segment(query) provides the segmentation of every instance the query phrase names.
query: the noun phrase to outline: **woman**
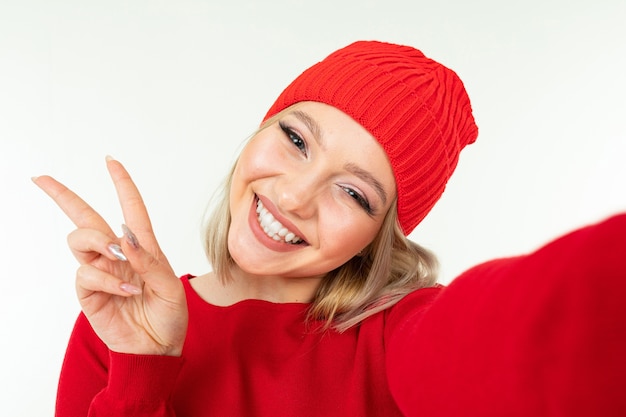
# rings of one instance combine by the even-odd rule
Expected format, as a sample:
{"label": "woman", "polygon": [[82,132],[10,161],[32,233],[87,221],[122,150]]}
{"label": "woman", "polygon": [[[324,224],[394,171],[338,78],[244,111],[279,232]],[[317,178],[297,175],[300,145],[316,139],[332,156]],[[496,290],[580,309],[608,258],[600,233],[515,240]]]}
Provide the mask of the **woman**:
{"label": "woman", "polygon": [[[477,132],[467,95],[457,74],[412,48],[378,42],[357,42],[339,50],[307,70],[285,89],[266,115],[262,125],[243,150],[226,182],[223,199],[207,227],[207,252],[214,271],[202,276],[177,279],[157,244],[142,199],[122,164],[108,157],[107,166],[117,190],[125,219],[124,236],[119,239],[105,221],[76,195],[48,176],[34,181],[57,202],[77,227],[67,240],[80,265],[77,274],[77,291],[82,310],[69,344],[59,384],[57,415],[105,416],[248,416],[374,416],[457,415],[438,398],[432,381],[446,374],[430,373],[427,363],[450,362],[451,356],[434,357],[426,345],[443,341],[445,330],[429,317],[450,318],[437,311],[456,312],[466,299],[436,285],[434,256],[405,238],[436,203],[456,165],[461,148],[475,141]],[[493,263],[482,270],[495,275]],[[505,260],[505,270],[518,261]],[[464,406],[462,396],[452,402]],[[484,332],[493,320],[485,320]]]}

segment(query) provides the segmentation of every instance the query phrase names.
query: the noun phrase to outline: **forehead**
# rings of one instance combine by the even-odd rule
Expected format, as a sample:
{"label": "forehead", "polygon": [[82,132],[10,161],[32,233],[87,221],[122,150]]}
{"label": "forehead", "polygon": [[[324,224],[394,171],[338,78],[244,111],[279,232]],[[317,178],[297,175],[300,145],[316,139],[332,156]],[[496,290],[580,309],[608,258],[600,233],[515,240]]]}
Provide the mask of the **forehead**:
{"label": "forehead", "polygon": [[310,126],[314,132],[323,135],[327,133],[338,132],[351,137],[361,137],[364,141],[367,137],[373,144],[377,144],[375,138],[361,125],[350,116],[339,109],[330,105],[318,102],[307,101],[297,103],[285,109],[284,114],[299,116],[306,119],[307,123],[315,125]]}

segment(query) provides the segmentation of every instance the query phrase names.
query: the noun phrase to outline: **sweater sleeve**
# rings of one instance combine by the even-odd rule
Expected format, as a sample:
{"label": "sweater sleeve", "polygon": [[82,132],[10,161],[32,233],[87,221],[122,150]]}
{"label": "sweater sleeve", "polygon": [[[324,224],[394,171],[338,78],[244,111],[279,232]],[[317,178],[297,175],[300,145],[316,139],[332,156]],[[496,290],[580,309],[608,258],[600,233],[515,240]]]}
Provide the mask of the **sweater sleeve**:
{"label": "sweater sleeve", "polygon": [[481,416],[626,416],[626,355],[626,215],[622,214],[595,225],[579,229],[552,242],[533,253],[513,258],[494,260],[473,268],[458,277],[436,297],[429,308],[412,314],[404,312],[401,319],[389,320],[394,327],[388,339],[388,373],[390,388],[400,408],[406,416]]}
{"label": "sweater sleeve", "polygon": [[61,372],[57,394],[56,417],[68,417],[87,416],[92,417],[115,416],[156,417],[175,417],[171,407],[171,396],[183,359],[174,357],[124,354],[111,352],[97,336],[88,322],[85,316],[81,313],[77,320],[68,345]]}

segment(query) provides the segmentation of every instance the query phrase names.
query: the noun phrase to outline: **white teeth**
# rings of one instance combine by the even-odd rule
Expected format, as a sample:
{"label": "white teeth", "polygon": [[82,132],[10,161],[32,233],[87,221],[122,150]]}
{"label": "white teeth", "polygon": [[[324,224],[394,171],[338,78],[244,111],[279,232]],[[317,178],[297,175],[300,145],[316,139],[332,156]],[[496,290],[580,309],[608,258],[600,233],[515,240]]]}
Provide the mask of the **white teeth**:
{"label": "white teeth", "polygon": [[277,241],[282,241],[294,244],[301,242],[303,240],[290,231],[279,222],[274,217],[263,205],[261,201],[257,199],[257,206],[256,211],[258,214],[258,220],[260,225],[268,236]]}
{"label": "white teeth", "polygon": [[267,234],[271,236],[276,235],[277,235],[277,232],[282,228],[282,224],[277,221],[275,221],[271,223],[268,228]]}

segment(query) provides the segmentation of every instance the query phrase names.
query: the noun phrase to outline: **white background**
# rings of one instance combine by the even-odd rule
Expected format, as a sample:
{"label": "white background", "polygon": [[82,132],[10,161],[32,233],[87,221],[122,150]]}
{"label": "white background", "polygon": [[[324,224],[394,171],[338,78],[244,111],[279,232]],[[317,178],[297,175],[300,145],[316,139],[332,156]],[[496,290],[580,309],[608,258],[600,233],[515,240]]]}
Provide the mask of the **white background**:
{"label": "white background", "polygon": [[375,39],[410,44],[456,70],[467,86],[480,129],[479,141],[464,151],[456,173],[439,205],[411,236],[440,255],[444,284],[467,267],[490,258],[530,251],[562,233],[626,209],[626,1],[528,0],[523,2],[454,0],[392,0],[242,1],[0,0],[0,259],[3,270],[0,282],[0,414],[14,417],[51,415],[62,354],[78,310],[72,283],[76,266],[64,239],[73,228],[56,206],[29,181],[31,176],[47,173],[65,182],[101,212],[116,227],[122,223],[114,192],[105,171],[104,158],[108,153],[125,163],[143,192],[161,243],[177,274],[206,272],[199,227],[207,201],[233,160],[240,143],[253,131],[276,96],[297,74],[332,51],[358,39]]}

